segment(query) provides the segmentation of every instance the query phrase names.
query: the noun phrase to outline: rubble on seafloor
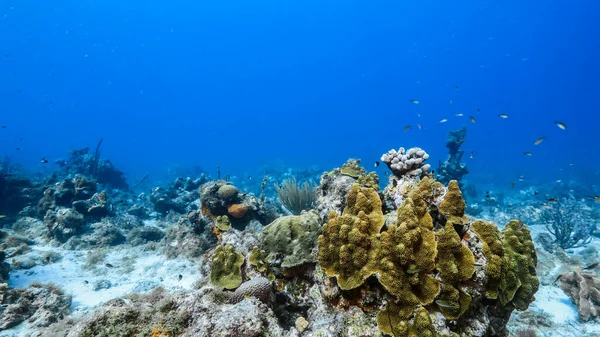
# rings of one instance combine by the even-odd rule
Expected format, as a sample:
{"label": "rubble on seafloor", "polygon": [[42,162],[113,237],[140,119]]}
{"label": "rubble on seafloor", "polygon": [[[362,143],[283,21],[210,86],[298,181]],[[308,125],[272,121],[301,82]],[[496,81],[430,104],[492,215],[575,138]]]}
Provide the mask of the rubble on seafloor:
{"label": "rubble on seafloor", "polygon": [[[64,176],[47,185],[36,200],[30,197],[31,187],[22,190],[27,194],[11,222],[4,222],[0,239],[0,336],[333,336],[598,336],[595,322],[581,323],[577,316],[581,314],[555,281],[560,280],[567,292],[583,302],[581,284],[595,285],[595,275],[568,270],[567,264],[577,262],[569,255],[541,250],[538,243],[539,229],[490,211],[492,204],[483,211],[484,221],[471,218],[457,181],[444,185],[436,181],[424,162],[430,156],[420,148],[388,152],[382,159],[392,171],[381,189],[378,174],[366,171],[356,159],[320,176],[316,208],[297,215],[284,215],[273,201],[255,197],[225,180],[179,178],[166,188],[155,188],[147,195],[135,195],[128,190],[103,189],[98,180],[86,175],[87,170],[61,167]],[[594,318],[597,303],[593,297],[584,316]],[[87,167],[84,159],[69,162]],[[85,151],[75,154],[86,159],[90,155]],[[501,219],[501,228],[489,221]]]}

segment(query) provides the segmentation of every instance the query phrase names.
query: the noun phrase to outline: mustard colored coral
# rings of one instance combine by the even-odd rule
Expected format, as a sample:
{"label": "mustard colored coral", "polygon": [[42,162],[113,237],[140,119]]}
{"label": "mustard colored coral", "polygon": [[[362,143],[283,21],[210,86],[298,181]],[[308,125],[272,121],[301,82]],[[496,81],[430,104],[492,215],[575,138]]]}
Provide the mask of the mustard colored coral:
{"label": "mustard colored coral", "polygon": [[443,229],[437,233],[437,247],[438,251],[437,258],[437,268],[443,281],[453,284],[467,280],[472,276],[475,271],[475,259],[473,254],[467,246],[461,242],[461,239],[456,231],[452,222],[448,221]]}
{"label": "mustard colored coral", "polygon": [[463,197],[462,198],[462,193],[456,180],[451,180],[448,185],[447,192],[442,201],[439,208],[440,212],[446,216],[448,220],[456,224],[461,224],[465,222],[464,213],[466,209],[466,203]]}
{"label": "mustard colored coral", "polygon": [[486,286],[488,298],[497,298],[503,306],[511,305],[520,310],[526,310],[532,301],[539,287],[539,281],[536,274],[537,257],[529,229],[521,221],[511,220],[501,233],[494,224],[477,221],[471,227],[483,242],[483,252],[487,259],[486,272],[487,281]]}
{"label": "mustard colored coral", "polygon": [[345,290],[351,289],[361,286],[366,279],[377,271],[377,267],[379,248],[379,233],[384,223],[381,200],[375,189],[353,184],[347,196],[348,203],[340,217],[333,212],[329,216],[329,221],[323,227],[323,232],[318,239],[319,252],[318,257],[319,263],[328,275],[337,277],[338,285]]}
{"label": "mustard colored coral", "polygon": [[498,297],[498,290],[502,277],[502,267],[504,259],[504,251],[501,234],[496,225],[481,220],[477,220],[471,225],[471,229],[476,233],[483,243],[483,252],[487,260],[485,272],[487,281],[486,282],[486,295],[488,298],[495,299]]}
{"label": "mustard colored coral", "polygon": [[378,313],[376,318],[380,331],[395,337],[436,337],[437,334],[428,312],[425,308],[421,307],[401,306],[393,302],[388,302],[385,308]]}
{"label": "mustard colored coral", "polygon": [[427,210],[419,189],[414,189],[398,210],[397,223],[390,225],[388,229],[381,234],[380,273],[379,280],[386,290],[399,299],[405,305],[428,304],[432,302],[439,292],[439,283],[432,274],[435,267],[435,258],[437,254],[435,235],[433,231],[433,221]]}
{"label": "mustard colored coral", "polygon": [[211,282],[216,286],[227,289],[234,289],[240,286],[243,280],[241,268],[245,260],[242,254],[234,250],[233,246],[229,245],[224,246],[218,246],[212,260],[210,278]]}
{"label": "mustard colored coral", "polygon": [[537,257],[529,229],[520,221],[515,220],[511,220],[502,231],[504,241],[505,257],[504,261],[507,268],[502,277],[500,299],[501,304],[505,305],[511,303],[519,310],[526,310],[531,302],[534,300],[534,295],[539,288],[539,281],[536,274]]}

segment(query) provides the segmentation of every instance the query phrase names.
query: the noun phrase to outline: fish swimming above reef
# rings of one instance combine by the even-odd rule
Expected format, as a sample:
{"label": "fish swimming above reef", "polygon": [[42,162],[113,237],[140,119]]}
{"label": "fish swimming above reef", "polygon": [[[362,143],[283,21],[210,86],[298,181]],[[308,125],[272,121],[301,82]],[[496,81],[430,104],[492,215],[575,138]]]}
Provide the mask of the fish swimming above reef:
{"label": "fish swimming above reef", "polygon": [[524,152],[522,153],[526,156],[532,156],[532,153],[530,152]]}
{"label": "fish swimming above reef", "polygon": [[412,128],[412,125],[407,125],[403,128],[404,132],[406,132]]}
{"label": "fish swimming above reef", "polygon": [[545,136],[541,137],[537,139],[536,140],[534,144],[537,145],[538,145],[543,142],[543,141],[547,139],[547,138],[548,137]]}
{"label": "fish swimming above reef", "polygon": [[41,163],[45,163],[44,164],[48,163],[48,160],[42,157],[41,159]]}
{"label": "fish swimming above reef", "polygon": [[420,103],[419,100],[413,99],[411,99],[408,101],[414,104],[419,104]]}
{"label": "fish swimming above reef", "polygon": [[508,117],[508,115],[503,113],[504,114],[499,114],[498,116],[503,119],[507,119]]}
{"label": "fish swimming above reef", "polygon": [[600,196],[587,196],[588,198],[589,199],[594,201],[600,203]]}
{"label": "fish swimming above reef", "polygon": [[469,157],[472,159],[473,159],[475,155],[474,152],[471,152]]}
{"label": "fish swimming above reef", "polygon": [[440,123],[444,123],[448,121],[447,119],[442,119],[438,122]]}
{"label": "fish swimming above reef", "polygon": [[472,123],[476,123],[476,120],[473,116],[469,116],[469,118]]}
{"label": "fish swimming above reef", "polygon": [[379,167],[380,163],[379,161],[375,161],[374,166],[375,168]]}
{"label": "fish swimming above reef", "polygon": [[566,127],[565,123],[564,123],[560,121],[554,121],[554,122],[560,129],[565,130],[566,130],[567,127]]}
{"label": "fish swimming above reef", "polygon": [[464,115],[462,113],[458,113],[454,116],[461,117]]}

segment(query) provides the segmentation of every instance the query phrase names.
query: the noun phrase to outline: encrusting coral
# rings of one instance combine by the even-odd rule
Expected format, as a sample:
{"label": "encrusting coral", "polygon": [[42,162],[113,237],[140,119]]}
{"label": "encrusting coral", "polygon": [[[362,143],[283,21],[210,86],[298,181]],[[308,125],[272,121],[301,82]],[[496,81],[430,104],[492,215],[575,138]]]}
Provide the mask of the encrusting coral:
{"label": "encrusting coral", "polygon": [[233,246],[229,245],[224,246],[217,246],[215,254],[212,260],[210,278],[211,282],[216,286],[227,289],[234,289],[240,286],[243,280],[241,268],[245,260],[242,254],[234,250]]}

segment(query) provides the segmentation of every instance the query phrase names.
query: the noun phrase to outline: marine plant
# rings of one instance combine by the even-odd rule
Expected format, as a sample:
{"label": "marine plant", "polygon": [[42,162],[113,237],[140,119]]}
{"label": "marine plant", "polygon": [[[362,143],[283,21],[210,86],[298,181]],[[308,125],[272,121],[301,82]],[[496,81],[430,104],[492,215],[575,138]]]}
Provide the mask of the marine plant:
{"label": "marine plant", "polygon": [[290,178],[283,181],[282,185],[275,185],[279,200],[284,207],[294,215],[299,215],[304,210],[314,209],[317,199],[314,185],[308,182],[301,184],[296,181],[296,178]]}

